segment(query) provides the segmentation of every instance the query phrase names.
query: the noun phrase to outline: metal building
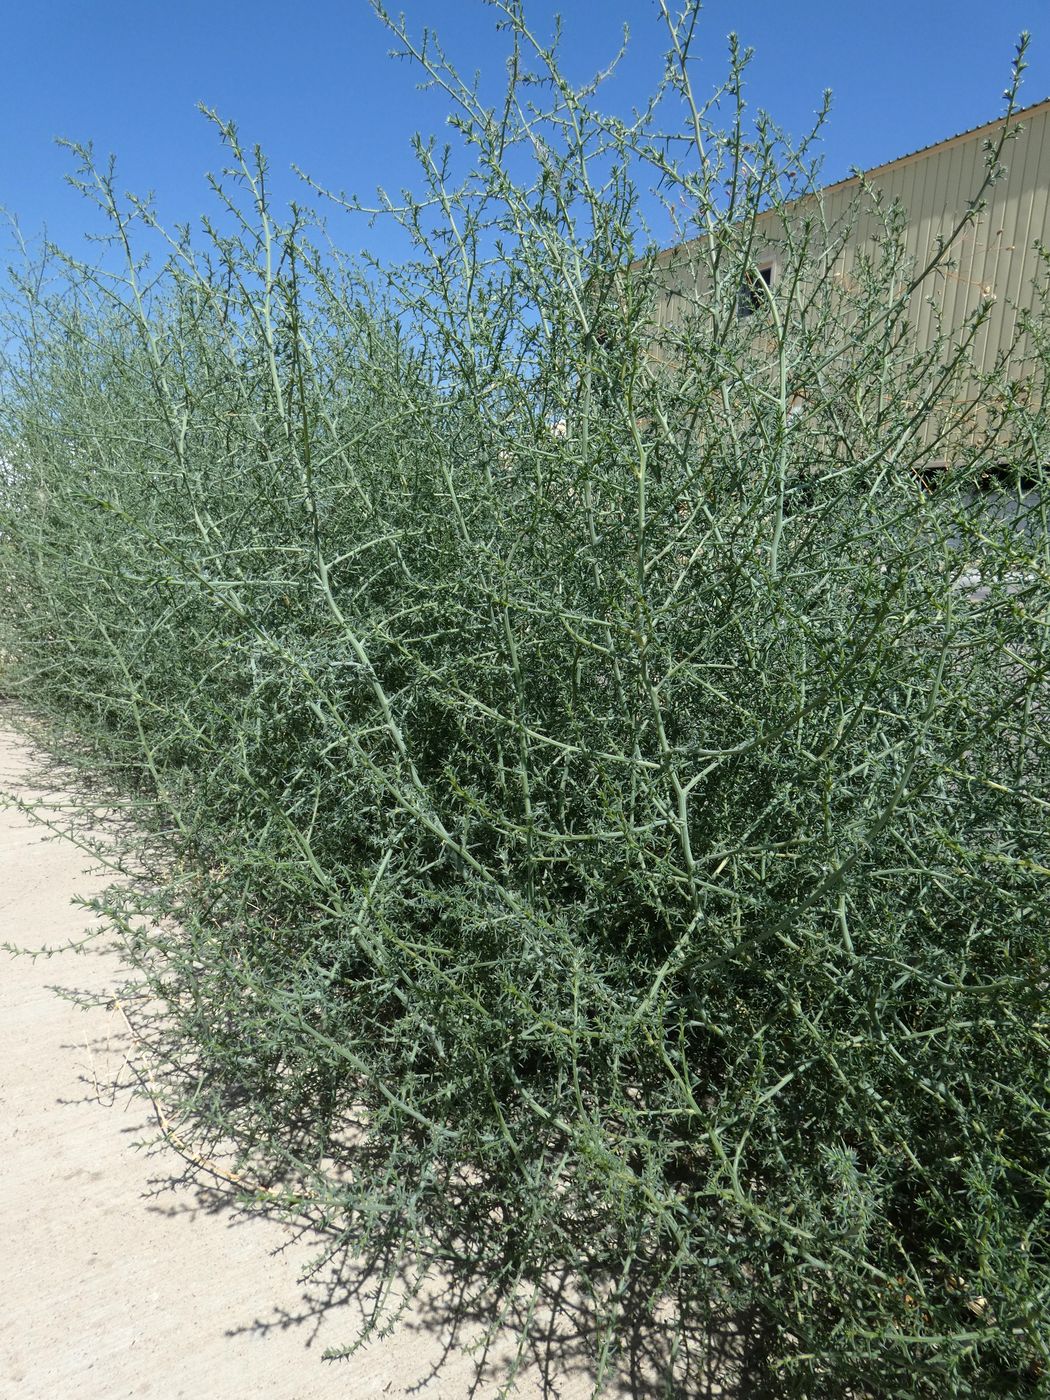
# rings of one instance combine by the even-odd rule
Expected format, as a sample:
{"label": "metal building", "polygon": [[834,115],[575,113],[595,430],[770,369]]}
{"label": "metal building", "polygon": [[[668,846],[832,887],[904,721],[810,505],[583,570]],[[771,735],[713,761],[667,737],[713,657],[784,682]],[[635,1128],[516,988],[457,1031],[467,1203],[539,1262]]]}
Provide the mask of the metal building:
{"label": "metal building", "polygon": [[[1022,129],[1003,149],[1004,176],[985,191],[985,210],[959,233],[945,259],[912,300],[909,315],[922,343],[931,337],[938,316],[944,329],[960,328],[985,299],[995,301],[972,346],[976,370],[990,370],[1013,343],[1020,310],[1033,304],[1035,284],[1047,270],[1036,249],[1040,241],[1050,242],[1050,98],[1020,111],[1014,119]],[[905,248],[918,266],[923,266],[958,223],[986,177],[988,145],[1004,130],[1002,118],[926,147],[803,198],[787,208],[803,214],[806,205],[819,201],[823,223],[832,230],[854,215],[847,239],[835,251],[834,277],[848,284],[857,250],[869,244],[880,230],[863,186],[880,193],[886,206],[898,199],[906,213]],[[671,328],[703,294],[697,256],[698,240],[658,253],[652,267],[662,289],[656,303],[656,325]],[[776,242],[785,217],[784,208],[758,216],[751,252],[752,276],[777,289],[784,257]],[[742,292],[739,314],[745,315],[762,293],[756,282]],[[1017,359],[1017,374],[1023,373],[1023,360]]]}

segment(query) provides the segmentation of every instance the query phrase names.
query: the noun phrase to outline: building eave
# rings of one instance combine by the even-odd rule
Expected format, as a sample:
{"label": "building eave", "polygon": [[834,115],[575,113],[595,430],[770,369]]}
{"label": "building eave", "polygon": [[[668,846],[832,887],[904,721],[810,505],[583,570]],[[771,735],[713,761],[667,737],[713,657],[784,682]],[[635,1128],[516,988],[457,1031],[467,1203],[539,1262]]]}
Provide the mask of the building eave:
{"label": "building eave", "polygon": [[[990,121],[939,140],[878,165],[864,170],[856,170],[850,175],[806,194],[798,196],[798,200],[822,196],[847,189],[869,179],[883,177],[890,172],[966,141],[1001,130],[1007,119],[1002,116]],[[693,238],[660,250],[654,255],[637,259],[632,263],[633,269],[653,262],[660,266],[679,255],[686,254],[704,241],[706,235],[702,234]],[[1008,120],[1021,123],[1050,109],[1050,96],[1014,113]],[[797,202],[794,198],[786,203]]]}

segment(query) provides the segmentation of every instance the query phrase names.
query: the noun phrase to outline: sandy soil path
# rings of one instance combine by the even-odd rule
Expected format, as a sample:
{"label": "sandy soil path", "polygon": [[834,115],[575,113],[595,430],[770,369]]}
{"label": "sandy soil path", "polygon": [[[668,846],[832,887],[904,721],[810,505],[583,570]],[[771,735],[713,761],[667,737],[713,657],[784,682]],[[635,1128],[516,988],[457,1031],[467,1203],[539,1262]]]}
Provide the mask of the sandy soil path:
{"label": "sandy soil path", "polygon": [[[4,1304],[0,1319],[0,1396],[31,1400],[117,1400],[130,1396],[163,1400],[317,1400],[415,1396],[420,1400],[485,1400],[499,1389],[491,1378],[474,1388],[475,1368],[461,1347],[467,1333],[453,1333],[447,1309],[421,1307],[405,1317],[392,1337],[375,1341],[348,1361],[325,1364],[321,1351],[353,1338],[357,1304],[342,1291],[296,1282],[318,1247],[277,1222],[239,1212],[220,1183],[203,1175],[188,1177],[176,1153],[139,1151],[134,1144],[156,1135],[147,1102],[120,1088],[131,1082],[125,1055],[134,1056],[118,1012],[78,1009],[51,990],[57,985],[104,988],[116,977],[112,955],[65,953],[37,960],[0,953],[0,1275]],[[89,857],[67,840],[51,838],[19,810],[0,807],[0,943],[59,945],[83,932],[87,914],[70,902],[100,886],[100,877],[84,874]],[[592,1391],[576,1339],[548,1337],[519,1391],[525,1399],[582,1400]],[[0,714],[0,792],[26,789],[29,754],[3,727]],[[629,1387],[619,1394],[649,1395],[648,1388]]]}

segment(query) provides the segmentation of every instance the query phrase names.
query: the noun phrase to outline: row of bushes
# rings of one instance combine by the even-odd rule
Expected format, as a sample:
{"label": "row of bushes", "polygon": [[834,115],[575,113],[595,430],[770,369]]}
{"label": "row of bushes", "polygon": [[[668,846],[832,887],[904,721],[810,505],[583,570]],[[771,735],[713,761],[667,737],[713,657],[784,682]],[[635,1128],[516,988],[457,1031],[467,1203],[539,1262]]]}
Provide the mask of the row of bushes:
{"label": "row of bushes", "polygon": [[[567,1274],[591,1311],[598,1386],[625,1364],[631,1329],[648,1328],[653,1394],[697,1394],[703,1328],[745,1326],[753,1349],[750,1393],[948,1397],[1042,1392],[1047,1346],[1047,658],[1048,540],[1039,502],[1047,434],[1040,403],[1050,323],[1034,312],[1014,353],[1030,356],[1031,398],[991,379],[961,416],[952,471],[929,481],[945,450],[923,411],[970,379],[965,337],[915,344],[907,301],[936,287],[906,260],[900,211],[884,211],[886,238],[848,290],[820,274],[820,215],[799,213],[801,154],[766,122],[747,153],[743,109],[727,134],[689,109],[691,12],[672,22],[663,99],[633,126],[599,113],[593,92],[573,90],[510,2],[499,8],[517,52],[508,100],[488,110],[436,52],[400,36],[448,92],[468,163],[458,184],[430,146],[419,146],[425,193],[400,211],[419,256],[404,268],[353,266],[315,236],[307,214],[270,207],[264,160],[219,122],[230,165],[205,235],[167,234],[85,154],[77,179],[110,219],[116,253],[91,266],[56,255],[11,281],[0,397],[0,632],[5,688],[64,753],[137,806],[127,852],[150,877],[113,888],[103,905],[130,968],[126,1002],[152,1008],[154,1073],[181,1141],[233,1143],[242,1173],[375,1264],[381,1305],[404,1260],[453,1271],[474,1300],[521,1304],[522,1355],[555,1280]],[[691,313],[657,336],[658,270],[635,240],[637,191],[652,174],[702,218],[707,273]],[[753,222],[775,211],[788,269],[766,315],[737,318]],[[1007,444],[1022,444],[1029,530],[976,509],[976,488]],[[739,96],[743,61],[736,56],[725,92]]]}

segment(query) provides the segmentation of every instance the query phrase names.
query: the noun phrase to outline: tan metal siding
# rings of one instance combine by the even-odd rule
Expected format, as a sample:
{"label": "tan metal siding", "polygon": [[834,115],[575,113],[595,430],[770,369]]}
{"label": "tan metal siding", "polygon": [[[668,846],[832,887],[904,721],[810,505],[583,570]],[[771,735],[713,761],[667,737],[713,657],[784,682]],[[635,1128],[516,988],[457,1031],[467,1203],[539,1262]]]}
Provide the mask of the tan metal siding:
{"label": "tan metal siding", "polygon": [[[976,224],[964,230],[950,251],[949,265],[923,287],[912,305],[912,319],[923,342],[932,336],[937,316],[929,298],[939,305],[945,329],[959,334],[985,295],[995,295],[995,304],[975,343],[977,367],[986,372],[1012,344],[1017,325],[1017,305],[1032,306],[1034,281],[1040,266],[1032,245],[1037,238],[1046,240],[1050,178],[1050,108],[1044,106],[1033,112],[1020,136],[1006,148],[1007,176],[989,190],[986,209]],[[985,177],[983,145],[988,136],[984,130],[880,171],[871,182],[889,197],[899,197],[908,214],[907,248],[921,266],[934,254],[938,237],[947,237]],[[851,191],[848,185],[834,191],[839,198]]]}
{"label": "tan metal siding", "polygon": [[[977,223],[965,228],[951,249],[949,265],[933,274],[914,297],[909,314],[921,340],[927,343],[934,331],[938,312],[929,303],[931,297],[940,311],[945,329],[958,335],[985,295],[996,297],[989,318],[974,344],[978,369],[988,371],[1012,343],[1017,323],[1016,303],[1032,305],[1032,283],[1041,267],[1033,246],[1036,239],[1050,241],[1050,101],[1022,113],[1023,131],[1003,153],[1009,173],[987,193],[988,206]],[[889,200],[897,197],[907,210],[906,248],[921,267],[933,254],[938,237],[948,237],[984,178],[985,142],[997,134],[994,123],[872,171],[867,180]],[[659,298],[656,313],[659,325],[673,325],[702,290],[697,279],[696,243],[659,255],[668,294]],[[848,283],[853,262],[860,248],[870,248],[878,225],[870,213],[862,213],[847,245],[836,261],[835,273]],[[829,224],[840,222],[861,189],[854,178],[830,187],[819,196]],[[755,245],[755,261],[762,262],[774,252],[772,243],[762,246],[761,232]],[[775,239],[779,215],[770,215],[770,239]]]}

